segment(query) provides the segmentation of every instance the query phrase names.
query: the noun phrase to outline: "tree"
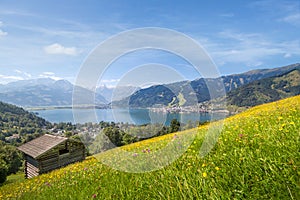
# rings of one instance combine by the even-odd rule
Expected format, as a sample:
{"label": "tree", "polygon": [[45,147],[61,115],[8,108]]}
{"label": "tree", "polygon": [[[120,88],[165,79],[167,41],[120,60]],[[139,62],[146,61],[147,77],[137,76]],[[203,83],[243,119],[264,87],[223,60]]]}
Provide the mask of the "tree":
{"label": "tree", "polygon": [[110,149],[115,147],[109,140],[109,139],[106,135],[105,136],[103,132],[102,132],[98,134],[93,142],[89,147],[89,150],[91,154],[94,154],[102,152]]}
{"label": "tree", "polygon": [[8,172],[8,168],[5,161],[4,160],[0,160],[0,183],[4,183],[6,180]]}
{"label": "tree", "polygon": [[170,122],[169,133],[178,132],[180,129],[180,122],[176,119],[172,119],[171,124]]}
{"label": "tree", "polygon": [[118,146],[122,146],[123,144],[123,137],[125,134],[125,132],[121,130],[117,127],[108,127],[104,129],[103,132],[110,140],[114,145]]}
{"label": "tree", "polygon": [[18,172],[20,167],[22,164],[22,156],[21,156],[19,151],[14,146],[10,145],[6,145],[0,144],[0,160],[4,162],[7,168],[7,175]]}
{"label": "tree", "polygon": [[138,138],[129,134],[125,133],[123,136],[122,140],[122,144],[125,145],[130,144],[136,142],[137,142],[138,139],[136,139]]}

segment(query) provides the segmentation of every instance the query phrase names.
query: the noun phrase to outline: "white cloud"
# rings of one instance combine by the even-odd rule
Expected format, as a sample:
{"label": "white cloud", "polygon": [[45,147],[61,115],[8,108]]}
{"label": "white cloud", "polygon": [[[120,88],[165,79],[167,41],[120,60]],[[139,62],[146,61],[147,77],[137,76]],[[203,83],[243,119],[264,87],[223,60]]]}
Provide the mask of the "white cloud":
{"label": "white cloud", "polygon": [[261,42],[262,39],[260,38],[263,37],[259,34],[253,33],[240,33],[230,30],[224,30],[219,33],[219,37],[220,36],[227,39],[232,39],[237,40],[242,42],[246,42],[251,40],[252,39],[254,40],[252,41],[257,41],[259,38],[259,42]]}
{"label": "white cloud", "polygon": [[284,56],[284,58],[288,58],[292,56],[292,54],[288,53],[287,52]]}
{"label": "white cloud", "polygon": [[16,76],[4,75],[0,74],[0,83],[3,84],[4,84],[14,81],[24,80],[24,78],[20,76]]}
{"label": "white cloud", "polygon": [[14,70],[15,72],[21,74],[23,72],[19,70]]}
{"label": "white cloud", "polygon": [[223,13],[218,16],[226,18],[231,18],[235,16],[233,13]]}
{"label": "white cloud", "polygon": [[36,76],[34,77],[30,74],[20,70],[16,69],[13,71],[17,74],[15,75],[6,75],[0,74],[0,84],[6,84],[10,82],[18,81],[22,80],[26,80],[38,78],[50,78],[54,80],[60,80],[64,79],[64,78],[56,76],[55,73],[51,72],[44,72],[36,77]]}
{"label": "white cloud", "polygon": [[[0,37],[7,36],[5,35],[9,34],[1,29],[0,30]],[[4,26],[3,25],[3,23],[1,20],[0,22],[0,27]]]}
{"label": "white cloud", "polygon": [[6,36],[8,33],[3,31],[3,30],[0,29],[0,37]]}
{"label": "white cloud", "polygon": [[32,78],[32,75],[26,72],[20,71],[22,70],[15,69],[14,72],[17,72],[15,73],[19,74],[23,76],[23,78],[28,79]]}
{"label": "white cloud", "polygon": [[28,73],[25,72],[23,73],[26,77],[31,78],[32,76],[32,75]]}
{"label": "white cloud", "polygon": [[108,80],[101,80],[101,83],[113,83],[118,82],[121,80],[119,79],[110,79]]}
{"label": "white cloud", "polygon": [[300,41],[292,41],[276,42],[271,39],[273,38],[267,38],[261,34],[253,33],[244,33],[226,30],[219,33],[219,37],[224,41],[228,41],[218,44],[210,44],[211,48],[210,50],[212,57],[216,60],[219,65],[224,65],[230,63],[239,63],[244,64],[248,66],[258,66],[264,64],[263,61],[267,58],[273,56],[281,56],[285,58],[291,57],[293,55],[300,55]]}
{"label": "white cloud", "polygon": [[278,22],[283,22],[297,26],[300,25],[300,11],[299,6],[300,8],[300,3],[299,1],[295,1],[275,0],[262,0],[258,1],[253,1],[249,4],[254,7],[265,12],[265,16],[267,17],[271,17],[270,21],[271,20],[275,20]]}
{"label": "white cloud", "polygon": [[16,70],[12,70],[17,74],[13,75],[6,75],[0,74],[0,84],[6,84],[10,82],[13,82],[23,80],[27,80],[32,78],[32,75],[30,74],[17,69],[14,69]]}
{"label": "white cloud", "polygon": [[51,72],[44,72],[38,76],[40,77],[38,78],[50,78],[54,80],[61,80],[64,78],[56,76],[55,73]]}
{"label": "white cloud", "polygon": [[281,21],[289,23],[293,25],[300,25],[300,13],[294,13],[292,14],[291,14],[287,16],[286,16],[279,20]]}
{"label": "white cloud", "polygon": [[24,17],[28,16],[35,17],[41,17],[35,14],[31,13],[30,13],[26,11],[18,9],[16,10],[8,10],[7,8],[5,9],[0,9],[0,14],[3,15],[7,15],[22,16],[26,16]]}
{"label": "white cloud", "polygon": [[100,83],[99,81],[98,86],[104,86],[108,88],[112,88],[116,87],[116,86],[120,80],[121,79],[102,79],[104,80],[100,80]]}
{"label": "white cloud", "polygon": [[43,75],[50,76],[54,76],[56,74],[52,72],[43,72]]}
{"label": "white cloud", "polygon": [[78,54],[78,52],[76,48],[74,47],[65,47],[60,44],[56,43],[53,44],[48,46],[46,46],[44,47],[44,51],[48,54],[58,54],[71,55],[73,56]]}

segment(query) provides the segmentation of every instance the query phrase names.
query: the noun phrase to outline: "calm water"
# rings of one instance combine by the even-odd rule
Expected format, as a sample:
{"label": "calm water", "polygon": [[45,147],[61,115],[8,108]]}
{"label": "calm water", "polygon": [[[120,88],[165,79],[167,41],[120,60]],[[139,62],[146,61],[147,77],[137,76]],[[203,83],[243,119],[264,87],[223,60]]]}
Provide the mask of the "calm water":
{"label": "calm water", "polygon": [[171,120],[175,118],[181,122],[185,123],[189,121],[208,121],[212,119],[223,119],[227,115],[218,113],[214,114],[204,113],[182,113],[184,114],[176,113],[154,113],[147,109],[95,109],[97,110],[89,109],[75,109],[74,111],[76,116],[76,121],[74,120],[73,113],[73,109],[56,109],[52,110],[43,110],[33,111],[40,116],[51,122],[66,122],[79,123],[94,122],[94,123],[102,121],[111,122],[118,122],[129,123],[138,125],[150,123],[159,123],[169,125]]}

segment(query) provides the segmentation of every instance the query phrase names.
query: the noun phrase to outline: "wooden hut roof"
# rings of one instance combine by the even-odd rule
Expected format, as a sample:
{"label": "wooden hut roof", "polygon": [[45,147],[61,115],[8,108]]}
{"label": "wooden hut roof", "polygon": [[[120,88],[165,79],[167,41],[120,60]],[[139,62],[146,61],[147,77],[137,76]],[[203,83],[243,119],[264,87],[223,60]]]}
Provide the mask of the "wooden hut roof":
{"label": "wooden hut roof", "polygon": [[58,145],[67,140],[68,140],[68,138],[46,134],[33,140],[18,147],[18,149],[26,154],[32,156],[30,157],[36,158],[40,156],[53,148]]}

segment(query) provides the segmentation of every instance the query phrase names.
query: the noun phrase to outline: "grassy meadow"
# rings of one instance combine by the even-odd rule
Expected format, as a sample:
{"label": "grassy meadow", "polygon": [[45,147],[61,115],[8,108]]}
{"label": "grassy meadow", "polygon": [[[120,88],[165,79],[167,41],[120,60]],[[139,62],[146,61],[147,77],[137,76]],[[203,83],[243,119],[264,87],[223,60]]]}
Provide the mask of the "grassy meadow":
{"label": "grassy meadow", "polygon": [[[202,157],[198,155],[209,127],[220,122],[216,122],[189,130],[147,140],[111,150],[87,159],[83,162],[73,164],[61,169],[31,179],[3,185],[0,189],[0,199],[102,199],[247,199],[300,199],[300,95],[276,102],[257,106],[237,115],[225,119],[223,128],[215,145],[208,155]],[[184,152],[177,160],[174,156],[174,162],[167,166],[163,167],[163,162],[161,169],[144,173],[129,173],[111,168],[112,163],[116,165],[129,162],[123,166],[125,171],[151,170],[151,164],[158,165],[162,155],[156,153],[168,146],[171,146],[169,150],[178,153]],[[138,159],[138,164],[129,164]]]}

